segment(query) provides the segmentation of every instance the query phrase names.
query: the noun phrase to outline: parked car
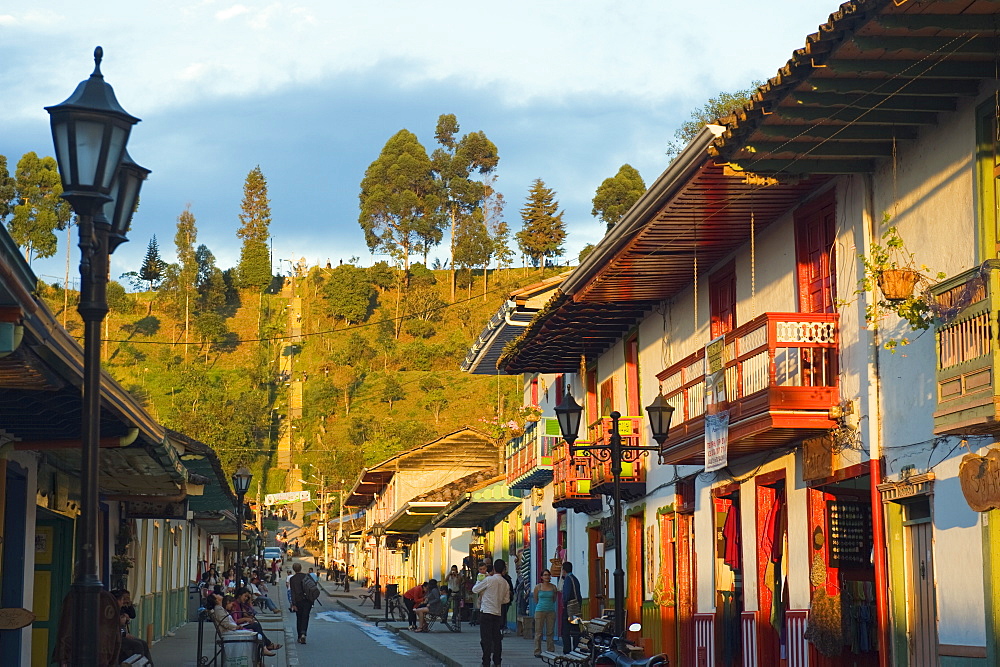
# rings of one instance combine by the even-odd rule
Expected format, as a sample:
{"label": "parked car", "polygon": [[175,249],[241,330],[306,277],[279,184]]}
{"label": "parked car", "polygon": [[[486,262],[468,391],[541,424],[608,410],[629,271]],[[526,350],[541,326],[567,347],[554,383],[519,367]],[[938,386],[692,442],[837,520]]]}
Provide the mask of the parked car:
{"label": "parked car", "polygon": [[278,559],[283,557],[282,550],[278,547],[274,546],[272,547],[265,547],[263,553],[263,557],[267,560]]}

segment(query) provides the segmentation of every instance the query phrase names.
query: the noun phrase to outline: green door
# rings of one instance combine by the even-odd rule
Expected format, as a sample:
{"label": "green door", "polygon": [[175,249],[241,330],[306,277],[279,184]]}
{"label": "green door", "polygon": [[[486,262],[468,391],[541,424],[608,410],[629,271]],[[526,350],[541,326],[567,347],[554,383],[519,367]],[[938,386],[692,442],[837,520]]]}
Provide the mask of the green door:
{"label": "green door", "polygon": [[70,519],[37,507],[35,534],[35,556],[33,609],[36,619],[32,625],[32,667],[44,667],[49,664],[53,651],[63,601],[67,594],[71,583],[72,543],[73,523]]}

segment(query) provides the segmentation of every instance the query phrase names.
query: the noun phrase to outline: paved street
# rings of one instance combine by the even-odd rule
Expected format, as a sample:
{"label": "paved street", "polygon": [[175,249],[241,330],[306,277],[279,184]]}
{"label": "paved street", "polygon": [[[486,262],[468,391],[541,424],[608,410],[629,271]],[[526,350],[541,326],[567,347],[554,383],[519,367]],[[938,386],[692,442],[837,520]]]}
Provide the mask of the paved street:
{"label": "paved street", "polygon": [[343,609],[328,600],[325,607],[317,607],[310,624],[308,642],[305,646],[294,643],[294,617],[289,619],[286,636],[289,643],[288,665],[339,665],[346,666],[393,665],[438,666],[443,664],[389,630]]}

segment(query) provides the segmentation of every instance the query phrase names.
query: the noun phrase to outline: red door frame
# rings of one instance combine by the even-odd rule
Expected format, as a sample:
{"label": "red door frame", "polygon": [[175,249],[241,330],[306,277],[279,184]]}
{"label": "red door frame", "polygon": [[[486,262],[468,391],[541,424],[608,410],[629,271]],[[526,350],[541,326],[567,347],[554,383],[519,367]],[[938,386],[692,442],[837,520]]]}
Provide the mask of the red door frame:
{"label": "red door frame", "polygon": [[[780,657],[780,636],[770,624],[770,610],[773,599],[773,592],[764,585],[765,575],[771,554],[765,553],[764,536],[765,524],[780,490],[783,504],[781,519],[783,525],[782,540],[787,532],[787,501],[784,469],[757,476],[756,482],[756,567],[758,596],[757,637],[758,654],[757,665],[778,665]],[[787,562],[782,566],[787,568]]]}
{"label": "red door frame", "polygon": [[732,261],[709,276],[709,292],[711,327],[711,336],[713,340],[735,329],[737,325],[736,305],[737,301],[736,288],[736,275],[735,262]]}

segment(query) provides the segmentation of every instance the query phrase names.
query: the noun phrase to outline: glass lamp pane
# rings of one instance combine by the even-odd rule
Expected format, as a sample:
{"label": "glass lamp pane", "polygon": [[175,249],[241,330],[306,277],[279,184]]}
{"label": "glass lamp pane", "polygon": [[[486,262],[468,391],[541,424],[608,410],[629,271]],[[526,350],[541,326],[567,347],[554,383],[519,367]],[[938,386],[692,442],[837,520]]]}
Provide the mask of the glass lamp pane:
{"label": "glass lamp pane", "polygon": [[125,129],[117,125],[113,125],[111,131],[111,137],[108,152],[108,157],[103,174],[101,174],[101,181],[99,185],[104,188],[110,188],[122,159],[127,133]]}
{"label": "glass lamp pane", "polygon": [[72,179],[71,168],[69,163],[70,157],[69,147],[68,126],[67,122],[60,122],[52,127],[56,156],[63,187],[66,189],[69,181]]}
{"label": "glass lamp pane", "polygon": [[75,142],[76,146],[77,176],[79,185],[86,188],[100,186],[96,181],[98,176],[97,167],[99,161],[104,130],[104,125],[97,122],[79,120],[75,125],[76,133]]}

